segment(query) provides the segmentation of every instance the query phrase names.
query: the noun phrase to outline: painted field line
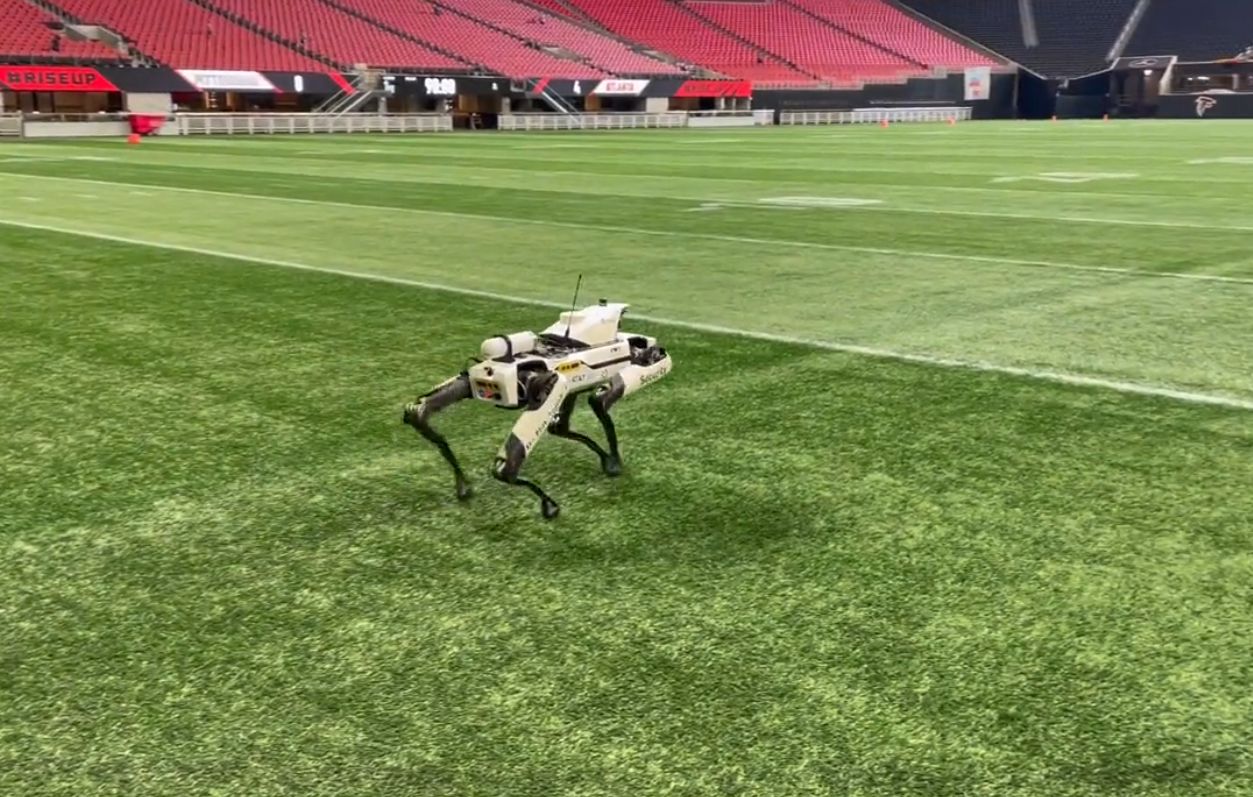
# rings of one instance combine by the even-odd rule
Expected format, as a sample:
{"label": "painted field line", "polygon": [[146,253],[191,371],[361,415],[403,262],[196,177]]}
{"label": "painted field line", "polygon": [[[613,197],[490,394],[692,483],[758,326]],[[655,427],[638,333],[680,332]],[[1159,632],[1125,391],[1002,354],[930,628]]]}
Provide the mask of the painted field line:
{"label": "painted field line", "polygon": [[799,248],[901,257],[908,257],[1112,274],[1144,278],[1159,278],[1246,285],[1253,285],[1253,277],[1233,277],[1200,273],[1152,271],[1111,266],[1098,266],[1050,261],[1007,258],[812,242],[668,230],[660,230],[612,225],[587,224],[484,214],[325,200],[318,200],[249,193],[55,176],[19,174],[14,176],[44,180],[61,181],[235,198],[246,198],[295,204],[367,210],[377,210],[452,218],[475,219],[569,229],[662,237],[717,241],[758,246]]}
{"label": "painted field line", "polygon": [[[1183,402],[1253,411],[1253,400],[1217,394],[1195,392],[1166,386],[1107,379],[1045,369],[1033,369],[975,360],[967,360],[845,343],[840,343],[632,313],[632,318],[660,325],[892,360],[932,366],[1001,374],[1084,387],[1101,388],[1123,393],[1165,398]],[[0,219],[0,225],[39,230],[255,264],[336,275],[531,306],[567,309],[567,305],[563,303],[372,273],[319,266],[305,263],[226,252],[205,248],[79,230],[52,225]]]}

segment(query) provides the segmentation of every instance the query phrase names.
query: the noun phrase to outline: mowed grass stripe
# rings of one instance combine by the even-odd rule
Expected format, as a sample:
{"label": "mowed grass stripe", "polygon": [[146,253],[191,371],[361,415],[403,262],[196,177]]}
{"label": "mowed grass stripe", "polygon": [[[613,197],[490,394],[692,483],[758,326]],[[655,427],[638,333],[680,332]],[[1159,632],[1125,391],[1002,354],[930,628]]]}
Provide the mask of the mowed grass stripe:
{"label": "mowed grass stripe", "polygon": [[[1119,381],[1084,375],[896,351],[874,347],[815,340],[635,313],[634,318],[661,325],[763,340],[934,366],[1010,375],[1077,386],[1107,389],[1119,392],[1243,410],[1253,410],[1253,400],[1191,391],[1166,386]],[[290,261],[256,257],[199,248],[82,231],[34,223],[0,220],[0,224],[50,232],[55,232],[127,244],[179,251],[205,256],[373,280],[514,303],[553,307],[564,306],[559,303],[441,284],[318,266]]]}
{"label": "mowed grass stripe", "polygon": [[[327,150],[324,162],[313,156],[318,150],[297,150],[279,157],[249,147],[240,152],[225,147],[195,161],[186,158],[186,147],[170,147],[163,142],[147,145],[143,151],[121,151],[119,147],[100,147],[94,151],[129,164],[254,171],[299,172],[303,168],[343,178],[346,163],[356,167],[352,178],[431,180],[447,174],[447,168],[460,168],[461,182],[605,193],[640,193],[629,187],[642,184],[642,191],[673,197],[703,199],[742,184],[872,190],[921,209],[944,210],[948,203],[939,200],[928,205],[930,191],[977,195],[986,191],[1037,202],[1050,198],[1057,202],[1076,197],[1140,200],[1145,204],[1126,207],[1132,221],[1160,207],[1162,198],[1192,197],[1193,205],[1176,209],[1183,219],[1203,224],[1215,219],[1237,224],[1242,220],[1224,196],[1215,196],[1213,185],[1231,185],[1233,190],[1245,182],[1236,170],[1183,166],[1177,177],[1147,166],[1133,179],[1096,179],[1072,184],[1042,181],[1035,175],[1053,173],[1129,173],[1115,164],[1081,166],[1065,160],[1015,158],[1013,169],[946,170],[933,163],[904,169],[894,157],[885,157],[886,166],[843,162],[840,155],[794,159],[774,156],[764,160],[751,154],[721,153],[708,165],[680,162],[653,163],[627,155],[591,160],[516,157],[507,149],[483,148],[453,157],[437,157],[417,147],[383,154],[375,147],[362,147],[362,154],[351,155],[343,147]],[[1120,209],[1113,205],[1040,207],[1041,215],[1111,212]],[[745,162],[727,170],[726,159],[743,158]],[[465,178],[466,170],[482,169],[480,176]],[[1015,178],[1015,183],[992,182],[1004,178]],[[43,145],[46,154],[60,145]],[[250,163],[246,168],[238,165],[241,157]]]}
{"label": "mowed grass stripe", "polygon": [[[981,255],[814,242],[772,237],[765,238],[591,223],[561,221],[552,219],[494,215],[486,212],[465,212],[412,207],[399,201],[394,204],[379,204],[303,198],[277,193],[287,188],[313,186],[343,189],[345,181],[330,183],[302,178],[298,180],[270,180],[265,184],[272,189],[272,193],[250,193],[201,188],[182,187],[129,177],[130,181],[32,174],[20,176],[82,184],[143,187],[165,191],[228,197],[242,197],[320,206],[362,209],[395,210],[402,212],[456,218],[474,218],[579,230],[713,240],[757,246],[782,246],[821,249],[854,253],[901,256],[964,262],[1121,274],[1130,276],[1171,278],[1247,285],[1253,285],[1253,276],[1247,277],[1195,272],[1157,271],[1106,265],[1095,265]],[[718,210],[732,216],[748,213],[776,214],[784,212],[772,207],[755,208],[732,204]],[[814,208],[814,215],[856,213],[860,208],[836,209]],[[1249,271],[1253,274],[1253,259],[1248,259]],[[1228,260],[1227,264],[1233,267],[1244,264]],[[1244,269],[1232,268],[1239,274]]]}
{"label": "mowed grass stripe", "polygon": [[[696,203],[723,198],[755,199],[797,193],[881,199],[883,203],[861,209],[885,216],[876,222],[880,231],[919,226],[918,214],[948,217],[1017,219],[1041,232],[1061,221],[1077,228],[1076,233],[1091,235],[1086,225],[1118,224],[1164,228],[1163,238],[1183,228],[1241,236],[1253,231],[1236,207],[1223,200],[1215,204],[1212,194],[1196,207],[1185,206],[1161,219],[1161,196],[1135,195],[1114,202],[1112,197],[1068,195],[1063,188],[1015,192],[1015,206],[1001,210],[1004,196],[927,197],[925,175],[901,175],[902,184],[888,187],[874,181],[816,188],[814,183],[782,184],[729,191],[729,186],[716,184],[677,191],[663,175],[637,189],[631,188],[640,177],[628,175],[621,185],[612,179],[599,178],[599,187],[591,189],[585,175],[575,180],[549,178],[561,188],[546,189],[544,177],[494,181],[491,176],[460,175],[446,179],[408,180],[402,188],[392,175],[345,176],[343,169],[311,166],[308,171],[320,172],[348,186],[379,188],[380,182],[447,206],[475,204],[474,192],[509,190],[558,207],[582,200],[586,195],[644,206],[661,202],[656,209],[679,213],[690,209]],[[187,184],[237,182],[244,176],[258,173],[228,160],[214,165],[193,160],[174,164],[132,163],[121,158],[118,162],[38,162],[5,164],[4,172],[111,178],[122,173],[138,175],[136,179]],[[302,171],[284,168],[275,174],[304,176]],[[796,176],[812,178],[812,170],[800,169]],[[630,169],[630,164],[619,162],[618,167]],[[281,182],[273,173],[268,182]],[[1110,179],[1109,183],[1136,183]]]}

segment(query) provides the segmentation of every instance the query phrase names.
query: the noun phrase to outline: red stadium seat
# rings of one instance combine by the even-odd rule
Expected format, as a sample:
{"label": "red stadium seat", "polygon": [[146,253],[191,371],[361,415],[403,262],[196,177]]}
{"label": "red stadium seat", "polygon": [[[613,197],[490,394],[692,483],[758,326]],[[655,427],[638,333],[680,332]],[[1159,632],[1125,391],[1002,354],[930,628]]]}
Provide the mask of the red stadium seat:
{"label": "red stadium seat", "polygon": [[558,17],[540,12],[534,8],[511,0],[440,0],[443,4],[507,30],[537,44],[559,46],[577,54],[601,69],[619,75],[683,75],[684,71],[669,64],[639,53],[619,40]]}
{"label": "red stadium seat", "polygon": [[801,84],[815,82],[812,77],[798,71],[775,59],[764,56],[748,44],[726,35],[667,0],[570,0],[575,6],[607,29],[693,64],[733,77],[755,80],[760,83]]}
{"label": "red stadium seat", "polygon": [[[416,68],[451,70],[465,70],[469,65],[408,39],[396,35],[317,0],[213,0],[216,5],[290,41],[299,43],[343,66],[361,63],[379,67]],[[409,6],[417,11],[419,4],[413,1]]]}
{"label": "red stadium seat", "polygon": [[927,72],[924,67],[901,56],[852,36],[809,16],[782,2],[697,2],[688,4],[693,10],[722,27],[782,57],[826,81],[836,84],[851,84],[867,78],[894,80]]}
{"label": "red stadium seat", "polygon": [[990,66],[996,64],[993,60],[946,36],[881,0],[789,0],[795,5],[842,28],[926,66],[958,68],[969,66]]}
{"label": "red stadium seat", "polygon": [[301,71],[325,71],[327,66],[241,26],[189,0],[58,0],[59,6],[85,23],[98,24],[113,30],[133,42],[140,51],[176,68]]}
{"label": "red stadium seat", "polygon": [[560,58],[532,47],[515,37],[454,13],[442,11],[428,3],[415,4],[414,0],[338,0],[341,4],[357,11],[382,24],[439,46],[474,64],[480,64],[490,70],[514,77],[566,77],[573,78],[606,77],[606,73],[576,61]]}
{"label": "red stadium seat", "polygon": [[[120,59],[120,53],[96,41],[73,41],[57,34],[46,24],[50,22],[57,22],[55,18],[24,0],[0,0],[0,57],[21,58],[91,60],[106,61]],[[58,40],[54,48],[54,39]]]}

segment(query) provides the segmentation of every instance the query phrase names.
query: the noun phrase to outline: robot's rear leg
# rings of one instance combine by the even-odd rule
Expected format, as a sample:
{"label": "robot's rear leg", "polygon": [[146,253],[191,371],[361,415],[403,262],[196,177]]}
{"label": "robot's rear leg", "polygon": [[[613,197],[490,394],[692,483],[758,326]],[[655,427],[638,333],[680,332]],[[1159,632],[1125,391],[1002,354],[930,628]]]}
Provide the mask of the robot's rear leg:
{"label": "robot's rear leg", "polygon": [[[577,441],[583,444],[596,454],[600,460],[603,472],[611,477],[621,474],[621,463],[617,453],[617,445],[612,423],[606,412],[601,422],[606,431],[611,450],[607,451],[590,437],[571,430],[569,426],[578,399],[578,395],[569,395],[563,403],[558,418],[550,427],[549,431],[555,436]],[[593,403],[593,410],[597,409]],[[598,411],[597,416],[602,417]]]}
{"label": "robot's rear leg", "polygon": [[425,439],[434,445],[450,466],[454,474],[456,495],[461,501],[471,498],[472,490],[464,472],[446,439],[430,425],[431,416],[453,404],[471,398],[471,389],[467,375],[463,373],[448,380],[404,408],[403,419],[404,423],[413,427]]}

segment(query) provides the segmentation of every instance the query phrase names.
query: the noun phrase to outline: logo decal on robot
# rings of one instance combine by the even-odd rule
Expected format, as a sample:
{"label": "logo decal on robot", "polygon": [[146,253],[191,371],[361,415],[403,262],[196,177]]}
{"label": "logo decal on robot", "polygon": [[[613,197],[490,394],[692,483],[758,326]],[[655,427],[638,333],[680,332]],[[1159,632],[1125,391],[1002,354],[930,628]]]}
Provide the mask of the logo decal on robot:
{"label": "logo decal on robot", "polygon": [[567,374],[576,371],[583,367],[583,363],[575,361],[577,362],[573,362],[563,363],[556,366],[555,369],[558,373]]}

